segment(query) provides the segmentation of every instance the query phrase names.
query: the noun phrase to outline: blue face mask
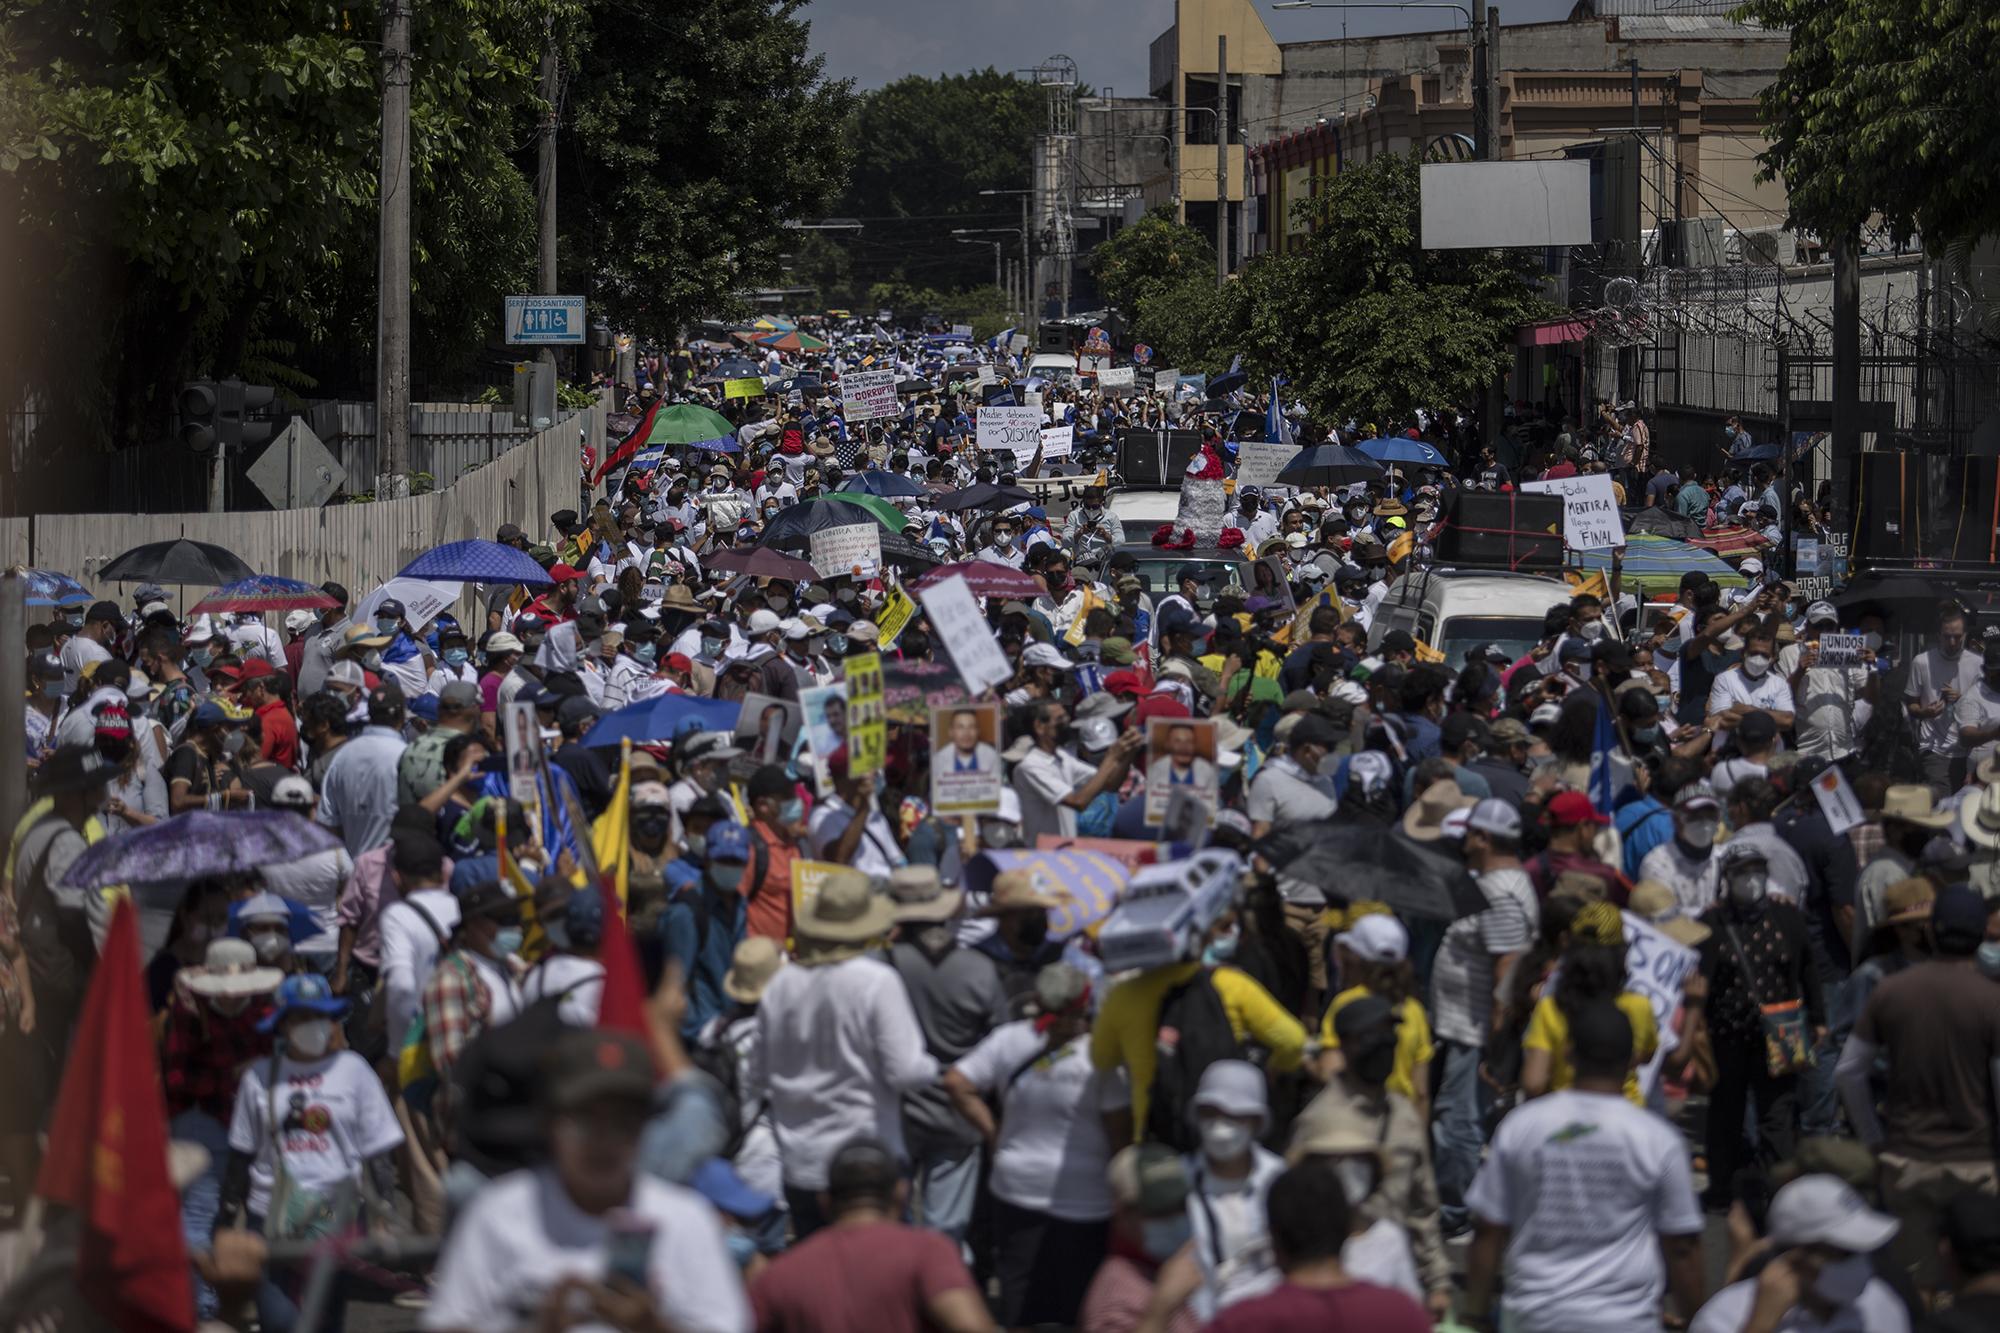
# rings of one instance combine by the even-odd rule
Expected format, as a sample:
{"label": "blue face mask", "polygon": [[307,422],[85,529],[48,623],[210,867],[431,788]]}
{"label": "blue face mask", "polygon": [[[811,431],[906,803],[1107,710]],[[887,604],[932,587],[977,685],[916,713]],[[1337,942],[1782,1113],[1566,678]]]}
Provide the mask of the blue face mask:
{"label": "blue face mask", "polygon": [[189,655],[189,660],[191,664],[200,669],[205,669],[212,660],[212,653],[207,647],[192,650]]}
{"label": "blue face mask", "polygon": [[524,932],[521,927],[502,927],[496,934],[493,946],[495,953],[503,957],[518,954],[523,944]]}
{"label": "blue face mask", "polygon": [[400,630],[400,621],[392,618],[378,618],[375,623],[378,633],[394,635]]}
{"label": "blue face mask", "polygon": [[778,816],[779,822],[783,824],[796,824],[804,817],[804,804],[802,799],[795,797],[786,801],[779,807]]}
{"label": "blue face mask", "polygon": [[1234,958],[1240,937],[1233,933],[1210,940],[1203,952],[1203,961],[1206,965],[1216,966]]}
{"label": "blue face mask", "polygon": [[848,642],[845,636],[831,634],[826,637],[826,648],[828,653],[833,656],[843,656],[847,650]]}
{"label": "blue face mask", "polygon": [[757,1251],[755,1240],[745,1233],[731,1229],[726,1232],[726,1243],[731,1260],[739,1269],[743,1269],[756,1257]]}
{"label": "blue face mask", "polygon": [[1635,728],[1632,733],[1633,739],[1640,744],[1651,744],[1657,741],[1660,735],[1660,727]]}
{"label": "blue face mask", "polygon": [[1142,1221],[1142,1247],[1150,1258],[1163,1263],[1184,1246],[1191,1236],[1191,1221],[1184,1212],[1163,1218],[1149,1218]]}
{"label": "blue face mask", "polygon": [[717,638],[703,637],[701,641],[703,656],[712,659],[717,658],[721,653],[723,646],[723,641]]}
{"label": "blue face mask", "polygon": [[463,666],[469,659],[469,651],[462,649],[454,649],[443,652],[443,660],[448,666],[455,667]]}
{"label": "blue face mask", "polygon": [[1981,974],[1991,980],[2000,981],[2000,941],[1988,941],[1981,945],[1976,954],[1976,964]]}

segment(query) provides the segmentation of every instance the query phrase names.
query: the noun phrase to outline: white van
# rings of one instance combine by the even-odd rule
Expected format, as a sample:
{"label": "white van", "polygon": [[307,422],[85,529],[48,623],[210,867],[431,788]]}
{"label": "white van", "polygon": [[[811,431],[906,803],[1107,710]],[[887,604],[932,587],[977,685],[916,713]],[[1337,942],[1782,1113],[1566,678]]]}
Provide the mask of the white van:
{"label": "white van", "polygon": [[1077,378],[1076,360],[1072,354],[1043,352],[1037,354],[1030,359],[1027,369],[1027,377],[1038,377],[1060,383],[1072,381]]}
{"label": "white van", "polygon": [[1549,607],[1569,601],[1573,590],[1563,581],[1543,576],[1480,570],[1416,570],[1392,583],[1370,626],[1369,645],[1372,652],[1390,630],[1401,629],[1445,655],[1443,665],[1454,672],[1463,667],[1467,650],[1486,643],[1497,644],[1513,661],[1541,642],[1543,618]]}

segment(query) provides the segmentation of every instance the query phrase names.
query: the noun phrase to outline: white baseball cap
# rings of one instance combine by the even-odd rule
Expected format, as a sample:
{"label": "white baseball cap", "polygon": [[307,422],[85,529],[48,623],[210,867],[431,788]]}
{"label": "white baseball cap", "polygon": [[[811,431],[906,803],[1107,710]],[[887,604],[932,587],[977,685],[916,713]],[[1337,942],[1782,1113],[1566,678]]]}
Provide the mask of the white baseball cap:
{"label": "white baseball cap", "polygon": [[1853,1254],[1869,1254],[1887,1243],[1900,1229],[1897,1218],[1870,1209],[1859,1193],[1841,1179],[1824,1173],[1801,1176],[1775,1192],[1767,1213],[1767,1231],[1774,1245],[1780,1248],[1824,1243]]}
{"label": "white baseball cap", "polygon": [[1501,837],[1517,840],[1522,836],[1522,822],[1518,811],[1504,800],[1489,797],[1481,800],[1467,812],[1466,827]]}
{"label": "white baseball cap", "polygon": [[508,653],[519,653],[525,651],[522,641],[511,633],[500,631],[488,636],[485,645],[485,652],[490,656]]}
{"label": "white baseball cap", "polygon": [[315,805],[316,797],[310,782],[304,777],[294,774],[280,779],[273,788],[269,803],[278,807],[311,809]]}
{"label": "white baseball cap", "polygon": [[1743,559],[1738,568],[1738,572],[1745,574],[1761,574],[1765,567],[1761,559],[1754,556]]}
{"label": "white baseball cap", "polygon": [[1383,914],[1363,916],[1354,922],[1349,930],[1335,935],[1336,942],[1358,958],[1375,963],[1393,963],[1403,961],[1408,955],[1409,939],[1407,930],[1395,917]]}
{"label": "white baseball cap", "polygon": [[365,687],[366,683],[365,674],[360,664],[350,659],[337,662],[329,669],[326,681],[330,684],[350,685],[357,687]]}
{"label": "white baseball cap", "polygon": [[751,635],[763,635],[780,629],[783,622],[777,614],[767,608],[760,608],[752,612],[748,622],[747,632]]}

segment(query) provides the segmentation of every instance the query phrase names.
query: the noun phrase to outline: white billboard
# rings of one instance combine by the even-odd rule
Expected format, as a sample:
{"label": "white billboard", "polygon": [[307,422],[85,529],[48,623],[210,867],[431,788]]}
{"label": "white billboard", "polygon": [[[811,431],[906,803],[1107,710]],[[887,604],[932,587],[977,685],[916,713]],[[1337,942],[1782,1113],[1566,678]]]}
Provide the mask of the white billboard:
{"label": "white billboard", "polygon": [[1421,165],[1421,242],[1428,249],[1528,247],[1532,248],[1592,244],[1588,162],[1527,160],[1496,162],[1428,163]]}

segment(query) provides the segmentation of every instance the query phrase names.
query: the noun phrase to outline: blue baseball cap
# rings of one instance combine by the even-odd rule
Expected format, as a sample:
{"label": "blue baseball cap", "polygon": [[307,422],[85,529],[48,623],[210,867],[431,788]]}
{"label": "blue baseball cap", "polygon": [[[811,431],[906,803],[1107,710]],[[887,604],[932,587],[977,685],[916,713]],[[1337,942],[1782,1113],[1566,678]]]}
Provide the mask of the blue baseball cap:
{"label": "blue baseball cap", "polygon": [[731,821],[721,821],[711,826],[707,834],[707,859],[747,863],[751,859],[748,830],[742,825]]}
{"label": "blue baseball cap", "polygon": [[425,693],[409,701],[408,712],[412,715],[433,723],[437,721],[439,713],[439,700],[437,695]]}
{"label": "blue baseball cap", "polygon": [[308,972],[286,976],[275,991],[273,1011],[258,1024],[258,1031],[265,1033],[274,1031],[287,1014],[298,1009],[334,1017],[344,1014],[349,1006],[347,1001],[333,995],[326,979],[317,973]]}

